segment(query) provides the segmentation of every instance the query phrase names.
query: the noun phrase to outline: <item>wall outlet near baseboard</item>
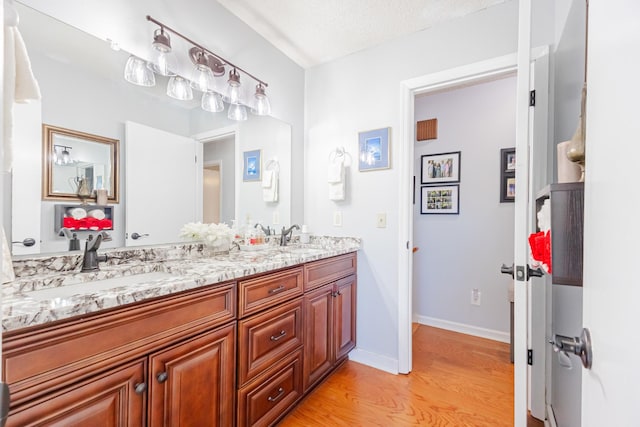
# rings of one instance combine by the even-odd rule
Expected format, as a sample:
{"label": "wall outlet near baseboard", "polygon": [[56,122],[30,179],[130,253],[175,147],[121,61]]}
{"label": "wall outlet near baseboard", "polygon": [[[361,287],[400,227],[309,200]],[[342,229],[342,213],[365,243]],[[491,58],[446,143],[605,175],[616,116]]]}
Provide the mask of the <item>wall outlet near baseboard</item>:
{"label": "wall outlet near baseboard", "polygon": [[473,305],[480,306],[481,304],[481,293],[479,289],[477,288],[473,288],[471,292],[471,304]]}

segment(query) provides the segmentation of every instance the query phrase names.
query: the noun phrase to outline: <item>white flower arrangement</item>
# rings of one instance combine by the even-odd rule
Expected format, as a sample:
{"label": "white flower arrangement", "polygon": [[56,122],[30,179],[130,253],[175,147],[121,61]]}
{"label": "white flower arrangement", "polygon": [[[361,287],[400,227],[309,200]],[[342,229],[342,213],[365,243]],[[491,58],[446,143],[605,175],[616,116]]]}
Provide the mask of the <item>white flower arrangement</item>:
{"label": "white flower arrangement", "polygon": [[208,224],[199,222],[192,222],[184,225],[180,231],[180,236],[188,239],[201,241],[207,245],[213,247],[219,247],[223,249],[229,249],[233,237],[233,233],[230,227],[223,223],[218,224],[212,223]]}

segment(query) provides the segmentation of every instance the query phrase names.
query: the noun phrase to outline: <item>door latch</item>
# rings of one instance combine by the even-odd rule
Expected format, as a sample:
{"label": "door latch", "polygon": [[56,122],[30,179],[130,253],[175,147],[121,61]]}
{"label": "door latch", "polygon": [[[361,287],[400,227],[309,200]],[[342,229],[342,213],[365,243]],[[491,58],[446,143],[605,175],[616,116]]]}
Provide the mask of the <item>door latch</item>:
{"label": "door latch", "polygon": [[587,328],[583,328],[580,337],[569,337],[555,334],[553,340],[549,343],[553,345],[553,350],[556,352],[561,352],[573,354],[579,356],[585,369],[591,369],[593,359],[591,339],[589,330]]}

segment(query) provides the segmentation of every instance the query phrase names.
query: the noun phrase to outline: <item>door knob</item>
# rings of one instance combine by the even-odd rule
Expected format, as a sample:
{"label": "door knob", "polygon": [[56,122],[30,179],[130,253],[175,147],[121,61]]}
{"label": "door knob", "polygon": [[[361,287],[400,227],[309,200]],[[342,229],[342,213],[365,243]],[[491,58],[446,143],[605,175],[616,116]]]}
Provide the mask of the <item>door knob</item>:
{"label": "door knob", "polygon": [[136,232],[135,232],[131,234],[131,238],[134,240],[136,240],[144,237],[148,237],[149,235],[148,233],[142,234],[140,234]]}
{"label": "door knob", "polygon": [[511,275],[512,279],[514,276],[514,268],[513,264],[509,267],[508,267],[504,264],[503,263],[500,270],[502,274],[506,274]]}
{"label": "door knob", "polygon": [[589,330],[587,328],[583,328],[580,337],[569,337],[555,334],[553,341],[549,342],[553,345],[553,350],[556,352],[563,352],[573,354],[579,356],[585,369],[591,369],[593,359],[591,339]]}
{"label": "door knob", "polygon": [[35,245],[36,242],[35,239],[31,238],[25,238],[24,240],[20,241],[12,241],[12,244],[21,244],[26,247],[30,247],[34,245]]}

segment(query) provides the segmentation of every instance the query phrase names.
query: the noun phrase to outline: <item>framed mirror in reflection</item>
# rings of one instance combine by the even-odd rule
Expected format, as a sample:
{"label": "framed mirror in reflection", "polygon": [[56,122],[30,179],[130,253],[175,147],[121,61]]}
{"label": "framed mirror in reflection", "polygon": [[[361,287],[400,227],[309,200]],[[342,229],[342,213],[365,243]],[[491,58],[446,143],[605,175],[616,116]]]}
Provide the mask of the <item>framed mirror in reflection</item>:
{"label": "framed mirror in reflection", "polygon": [[74,130],[43,124],[43,200],[79,200],[84,201],[95,196],[97,190],[107,190],[107,203],[119,203],[119,140],[91,134]]}

